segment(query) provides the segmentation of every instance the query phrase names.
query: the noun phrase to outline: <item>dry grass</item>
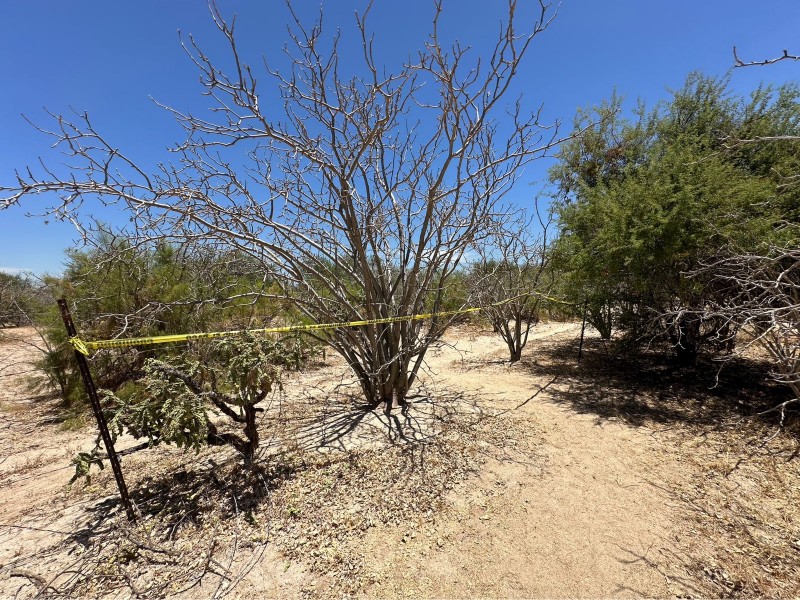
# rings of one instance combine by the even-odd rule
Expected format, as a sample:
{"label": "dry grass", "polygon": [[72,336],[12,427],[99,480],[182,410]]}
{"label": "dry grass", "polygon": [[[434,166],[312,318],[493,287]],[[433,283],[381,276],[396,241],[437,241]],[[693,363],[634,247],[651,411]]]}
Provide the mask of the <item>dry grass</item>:
{"label": "dry grass", "polygon": [[800,462],[798,458],[798,439],[794,432],[784,431],[775,435],[773,429],[746,422],[738,429],[730,429],[685,439],[680,446],[685,461],[702,475],[676,494],[693,511],[694,553],[698,559],[692,567],[696,578],[705,582],[709,594],[713,596],[795,598],[800,594],[800,506],[797,501],[800,496]]}
{"label": "dry grass", "polygon": [[27,455],[20,460],[15,461],[11,468],[3,469],[2,473],[4,478],[10,481],[21,475],[28,474],[49,463],[50,458],[44,454],[40,453],[39,454]]}

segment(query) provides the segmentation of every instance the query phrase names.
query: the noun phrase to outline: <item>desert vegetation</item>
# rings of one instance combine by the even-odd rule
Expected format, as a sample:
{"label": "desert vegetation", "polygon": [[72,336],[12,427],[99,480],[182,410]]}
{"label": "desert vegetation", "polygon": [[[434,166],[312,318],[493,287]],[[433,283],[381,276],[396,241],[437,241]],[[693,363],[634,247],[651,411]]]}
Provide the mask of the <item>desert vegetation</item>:
{"label": "desert vegetation", "polygon": [[[578,112],[569,131],[513,95],[515,79],[555,16],[554,7],[540,1],[533,12],[510,1],[493,43],[482,52],[442,34],[443,3],[435,2],[429,38],[416,54],[391,71],[376,59],[369,3],[350,32],[361,42],[357,65],[341,63],[340,34],[293,16],[283,69],[244,56],[232,19],[211,3],[211,18],[228,51],[213,57],[191,36],[182,40],[209,104],[209,117],[163,105],[184,131],[171,161],[150,170],[114,146],[85,113],[57,114],[41,129],[71,164],[22,167],[13,185],[0,187],[0,209],[33,205],[48,218],[73,221],[86,245],[67,252],[63,274],[38,277],[0,273],[0,376],[11,382],[0,406],[9,457],[32,432],[44,431],[41,454],[11,461],[6,474],[16,498],[32,492],[29,474],[56,500],[29,518],[14,506],[3,511],[23,523],[31,548],[2,555],[0,593],[34,596],[297,595],[609,595],[617,586],[641,595],[796,595],[800,578],[800,515],[797,511],[800,383],[800,87],[762,85],[746,98],[729,89],[729,79],[694,73],[662,103],[626,113],[620,95]],[[88,359],[130,487],[137,518],[130,523],[118,508],[73,351],[54,301],[66,297],[82,340],[105,340],[207,332],[238,332],[225,336],[97,350]],[[549,543],[561,562],[538,556],[535,567],[552,574],[567,567],[575,587],[560,587],[510,569],[502,553],[538,554]],[[527,164],[549,155],[554,159],[545,188],[525,209],[509,199]],[[85,205],[101,206],[125,216],[124,226],[86,216]],[[585,550],[600,557],[596,571],[563,561]],[[557,526],[566,513],[597,504],[597,514]],[[492,549],[484,566],[466,542],[479,539]],[[630,555],[615,558],[597,533]],[[418,579],[394,571],[412,565],[424,574]]]}

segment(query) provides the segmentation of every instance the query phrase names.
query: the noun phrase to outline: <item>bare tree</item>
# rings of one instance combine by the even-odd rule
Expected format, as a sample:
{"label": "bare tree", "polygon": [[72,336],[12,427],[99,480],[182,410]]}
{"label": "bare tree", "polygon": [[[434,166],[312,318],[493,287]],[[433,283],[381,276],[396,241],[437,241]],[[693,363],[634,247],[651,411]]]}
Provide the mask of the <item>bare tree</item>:
{"label": "bare tree", "polygon": [[774,245],[764,252],[751,253],[732,251],[705,265],[699,273],[711,276],[720,289],[719,300],[710,310],[714,314],[725,318],[734,325],[733,330],[747,333],[744,348],[756,344],[768,352],[773,366],[771,375],[774,380],[788,386],[794,397],[773,409],[784,411],[789,404],[800,402],[800,247],[797,242],[799,230],[795,227],[788,230],[795,231],[794,239],[784,245]]}
{"label": "bare tree", "polygon": [[[29,196],[55,191],[61,199],[50,205],[47,213],[78,222],[77,209],[83,203],[99,200],[126,210],[135,226],[135,243],[164,240],[186,244],[207,244],[239,251],[253,257],[281,287],[280,298],[288,299],[314,322],[380,319],[440,309],[446,284],[469,247],[481,239],[523,166],[557,143],[555,126],[541,126],[538,112],[526,114],[519,99],[505,99],[534,38],[546,29],[556,14],[541,0],[528,30],[521,32],[517,1],[511,0],[488,56],[477,56],[459,41],[447,46],[440,38],[441,2],[435,2],[431,32],[422,51],[392,74],[376,62],[373,35],[367,25],[371,4],[355,20],[361,43],[361,74],[347,79],[341,74],[337,35],[324,38],[322,16],[308,27],[295,14],[286,51],[290,67],[282,70],[265,67],[265,75],[280,93],[283,106],[261,100],[254,69],[241,58],[234,33],[235,20],[226,21],[211,3],[213,22],[228,44],[230,69],[224,70],[190,38],[183,44],[199,72],[212,112],[208,119],[165,106],[186,130],[186,140],[174,149],[179,159],[150,174],[95,130],[85,113],[70,120],[54,115],[55,127],[48,132],[73,161],[71,172],[63,176],[48,168],[18,172],[16,186],[2,188],[6,208]],[[320,336],[349,362],[371,406],[401,404],[414,381],[430,343],[441,335],[447,321],[435,318],[431,322],[409,321],[339,329]]]}
{"label": "bare tree", "polygon": [[489,240],[477,248],[480,259],[473,265],[470,275],[470,288],[475,298],[485,307],[483,311],[495,330],[508,346],[510,362],[518,361],[527,342],[531,327],[539,322],[541,305],[548,287],[544,280],[545,270],[549,259],[548,228],[552,222],[552,211],[544,220],[540,214],[537,206],[536,216],[528,219],[524,213],[519,214],[516,219],[507,219],[499,225]]}
{"label": "bare tree", "polygon": [[[764,348],[770,356],[773,367],[771,375],[774,380],[788,386],[794,397],[769,410],[780,411],[782,423],[787,405],[800,402],[800,229],[796,223],[784,223],[783,227],[789,241],[784,244],[773,244],[764,251],[749,252],[730,250],[715,261],[707,263],[700,272],[709,275],[728,292],[724,300],[712,309],[735,324],[734,331],[740,328],[749,336],[745,348],[754,344]],[[723,141],[727,150],[748,144],[760,144],[800,140],[800,136],[792,135],[760,136],[751,139],[727,138]],[[800,56],[791,54],[785,49],[780,56],[770,59],[746,62],[740,59],[734,45],[734,67],[767,66],[786,60],[799,61]],[[787,175],[778,188],[785,188],[795,185],[799,175]]]}

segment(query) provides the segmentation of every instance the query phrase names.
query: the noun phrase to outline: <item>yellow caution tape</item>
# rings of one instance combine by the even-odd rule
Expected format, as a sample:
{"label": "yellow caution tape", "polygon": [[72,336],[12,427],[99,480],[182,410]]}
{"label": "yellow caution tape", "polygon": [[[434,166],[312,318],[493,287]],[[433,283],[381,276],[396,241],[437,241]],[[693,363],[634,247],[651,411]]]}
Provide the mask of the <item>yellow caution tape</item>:
{"label": "yellow caution tape", "polygon": [[581,303],[570,302],[552,297],[542,294],[538,292],[531,292],[530,295],[535,295],[540,297],[551,302],[572,306],[580,306]]}
{"label": "yellow caution tape", "polygon": [[[340,328],[392,323],[406,321],[422,320],[437,317],[444,317],[475,312],[508,303],[520,297],[516,296],[493,304],[486,307],[475,307],[450,311],[345,322],[274,327],[255,329],[239,330],[185,334],[179,334],[133,338],[126,338],[92,341],[85,341],[76,336],[68,340],[74,349],[83,354],[88,356],[91,350],[153,345],[239,335],[246,333],[262,334],[277,333],[287,333],[305,331],[316,331]],[[542,295],[546,299],[567,304],[569,303],[550,298]]]}
{"label": "yellow caution tape", "polygon": [[89,351],[85,343],[81,339],[77,337],[73,337],[68,341],[73,345],[74,349],[81,353],[81,354],[88,355]]}

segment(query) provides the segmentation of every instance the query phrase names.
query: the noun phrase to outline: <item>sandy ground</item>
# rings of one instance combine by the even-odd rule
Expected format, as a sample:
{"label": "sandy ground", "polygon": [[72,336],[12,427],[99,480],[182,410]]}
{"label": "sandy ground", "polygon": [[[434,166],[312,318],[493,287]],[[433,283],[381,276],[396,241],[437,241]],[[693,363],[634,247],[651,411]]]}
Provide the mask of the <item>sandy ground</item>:
{"label": "sandy ground", "polygon": [[0,479],[2,486],[0,497],[0,563],[8,559],[9,553],[20,552],[37,537],[34,523],[44,524],[39,519],[51,514],[53,505],[64,492],[63,487],[71,475],[70,459],[80,450],[91,444],[93,439],[91,431],[71,432],[63,431],[47,418],[55,401],[50,397],[37,395],[27,389],[26,382],[31,374],[32,362],[41,356],[34,331],[28,328],[2,330],[0,341]]}
{"label": "sandy ground", "polygon": [[[488,457],[479,473],[446,495],[444,509],[426,522],[373,526],[358,540],[372,583],[360,591],[366,597],[660,597],[704,594],[687,565],[698,561],[686,555],[698,534],[690,528],[689,509],[677,493],[704,476],[697,464],[685,460],[672,437],[651,427],[574,410],[563,398],[586,392],[572,389],[569,375],[580,367],[566,359],[558,370],[538,369],[537,349],[547,344],[577,342],[580,324],[539,324],[520,363],[508,364],[500,338],[468,328],[452,329],[444,343],[430,351],[422,383],[430,393],[458,391],[492,413],[508,415],[531,435],[525,442],[533,451]],[[98,497],[86,497],[66,485],[72,473],[69,461],[78,449],[86,450],[95,437],[90,427],[78,432],[65,432],[46,418],[52,402],[25,394],[22,375],[8,376],[34,359],[30,329],[9,331],[15,339],[0,344],[0,482],[0,596],[13,596],[27,581],[2,570],[2,565],[66,535],[80,543],[81,533],[98,526],[93,520]],[[318,575],[303,560],[287,561],[271,544],[241,552],[236,561],[251,564],[232,597],[299,597],[314,589]],[[318,389],[343,380],[343,364],[329,357],[326,365],[303,379]],[[214,595],[222,588],[200,586],[189,594]]]}
{"label": "sandy ground", "polygon": [[[674,539],[680,535],[681,516],[667,490],[676,478],[687,477],[684,469],[648,431],[613,422],[602,422],[550,402],[548,393],[563,386],[557,378],[544,379],[531,374],[524,363],[508,365],[503,347],[496,338],[483,335],[457,341],[454,348],[443,348],[430,359],[431,378],[484,399],[497,408],[514,411],[537,431],[544,460],[532,465],[514,461],[491,461],[483,473],[459,497],[452,497],[454,512],[440,528],[438,538],[411,544],[374,530],[365,543],[388,553],[382,568],[387,577],[374,592],[379,595],[437,597],[595,597],[667,596],[683,592]],[[541,325],[530,342],[533,351],[538,340],[571,339],[579,333],[579,325]]]}
{"label": "sandy ground", "polygon": [[[39,338],[32,328],[2,329],[0,343],[0,597],[38,597],[29,574],[33,574],[41,584],[81,564],[82,547],[98,532],[106,528],[104,505],[116,503],[117,491],[108,473],[101,472],[98,483],[87,488],[69,483],[74,471],[71,461],[78,451],[90,451],[98,434],[91,423],[80,430],[66,430],[51,418],[58,399],[51,394],[32,394],[27,384],[33,362],[41,355]],[[266,546],[237,553],[226,566],[233,572],[246,565],[249,578],[237,584],[237,597],[297,597],[307,576],[301,565],[287,565],[274,546]],[[188,598],[219,596],[226,591],[227,582],[205,582],[187,594]],[[132,456],[122,460],[126,469],[146,469],[148,457]],[[116,445],[119,451],[139,443],[129,436],[121,436]],[[24,568],[3,569],[25,555],[34,559],[23,563]],[[161,456],[181,456],[180,452],[173,449],[158,449]],[[66,554],[62,551],[64,547],[70,548]]]}
{"label": "sandy ground", "polygon": [[[8,564],[15,558],[46,548],[55,540],[72,535],[88,527],[91,521],[86,504],[71,499],[67,484],[74,470],[70,462],[77,452],[91,447],[95,434],[88,428],[78,431],[65,431],[49,417],[57,400],[51,395],[39,395],[28,389],[27,381],[31,375],[32,363],[41,356],[40,343],[32,328],[0,330],[0,451],[0,565]],[[9,572],[0,577],[0,596],[12,596],[26,580],[9,580]]]}

